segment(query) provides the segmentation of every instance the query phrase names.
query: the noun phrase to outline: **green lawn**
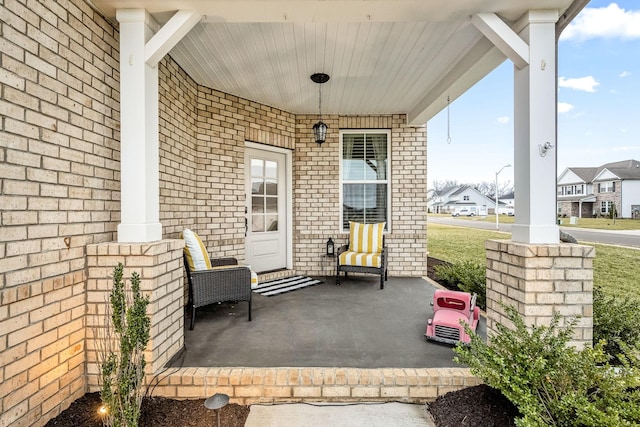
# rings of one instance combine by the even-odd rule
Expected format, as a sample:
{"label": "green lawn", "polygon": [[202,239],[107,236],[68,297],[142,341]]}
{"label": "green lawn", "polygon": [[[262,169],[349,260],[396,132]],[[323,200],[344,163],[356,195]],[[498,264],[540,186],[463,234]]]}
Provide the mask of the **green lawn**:
{"label": "green lawn", "polygon": [[[640,281],[640,250],[599,244],[595,244],[596,254],[594,261],[594,284],[602,287],[605,292],[623,298],[640,297],[639,285]],[[468,228],[447,226],[438,224],[428,224],[428,230],[427,245],[430,256],[451,262],[470,261],[486,265],[484,242],[489,239],[510,239],[510,233],[506,233]]]}
{"label": "green lawn", "polygon": [[[615,222],[613,220],[606,218],[576,218],[576,224],[570,224],[570,218],[557,218],[563,222],[561,223],[562,227],[572,227],[587,228],[609,230],[640,230],[640,220],[634,219],[616,219]],[[462,219],[472,221],[482,221],[495,223],[495,215],[489,215],[487,216],[465,217],[457,217],[457,219]],[[499,223],[510,224],[514,223],[514,216],[499,215]],[[431,216],[450,217],[450,215],[440,214],[428,214]]]}

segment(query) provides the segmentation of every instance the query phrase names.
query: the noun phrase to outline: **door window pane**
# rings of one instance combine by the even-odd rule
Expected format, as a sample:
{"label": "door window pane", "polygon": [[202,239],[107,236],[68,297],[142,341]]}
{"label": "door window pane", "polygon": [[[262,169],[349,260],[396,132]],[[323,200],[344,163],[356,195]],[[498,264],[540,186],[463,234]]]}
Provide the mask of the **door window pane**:
{"label": "door window pane", "polygon": [[278,216],[276,215],[266,215],[266,225],[267,223],[266,231],[278,231]]}
{"label": "door window pane", "polygon": [[260,177],[264,176],[264,161],[260,159],[251,159],[251,175],[255,177]]}
{"label": "door window pane", "polygon": [[252,188],[251,190],[253,195],[259,195],[264,194],[264,183],[263,179],[259,178],[252,178],[251,183],[252,181]]}
{"label": "door window pane", "polygon": [[264,215],[260,214],[259,214],[257,215],[252,215],[252,232],[265,232]]}
{"label": "door window pane", "polygon": [[265,193],[266,195],[277,196],[278,192],[278,184],[276,180],[265,180],[265,186],[264,184],[265,189]]}
{"label": "door window pane", "polygon": [[273,161],[265,161],[265,171],[264,176],[268,178],[277,178],[277,162]]}
{"label": "door window pane", "polygon": [[265,212],[264,203],[264,198],[262,197],[254,197],[256,196],[252,197],[252,208],[251,210],[252,214],[256,214],[263,213]]}
{"label": "door window pane", "polygon": [[279,202],[278,185],[278,162],[269,160],[251,159],[251,206],[250,210],[251,214],[251,231],[255,232],[278,231],[278,206]]}
{"label": "door window pane", "polygon": [[266,200],[266,207],[265,212],[268,213],[277,213],[278,211],[278,201],[277,197],[266,197],[265,202]]}

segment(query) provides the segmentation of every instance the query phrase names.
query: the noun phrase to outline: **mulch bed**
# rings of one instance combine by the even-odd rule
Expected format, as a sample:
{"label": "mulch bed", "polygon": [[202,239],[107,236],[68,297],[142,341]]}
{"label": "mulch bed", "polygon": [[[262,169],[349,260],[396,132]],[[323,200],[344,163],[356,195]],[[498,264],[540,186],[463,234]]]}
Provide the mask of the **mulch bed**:
{"label": "mulch bed", "polygon": [[[204,407],[204,399],[188,400],[177,400],[160,397],[149,397],[144,399],[139,427],[208,427],[217,426],[217,421],[215,412]],[[99,393],[88,393],[73,402],[69,408],[47,423],[45,427],[103,427],[102,420],[98,413],[101,403]],[[249,413],[249,407],[235,404],[229,404],[220,410],[220,425],[226,427],[240,427],[244,426]]]}
{"label": "mulch bed", "polygon": [[437,398],[435,402],[428,404],[429,411],[433,417],[437,427],[452,427],[471,426],[494,427],[511,427],[515,426],[514,418],[519,416],[518,409],[498,391],[486,385],[479,385],[446,394]]}
{"label": "mulch bed", "polygon": [[[445,394],[427,406],[433,417],[437,427],[481,426],[486,427],[515,427],[514,419],[518,414],[517,409],[497,391],[485,385],[480,385]],[[190,400],[177,400],[159,397],[153,397],[144,399],[139,427],[209,427],[217,425],[215,412],[204,408],[204,399]],[[47,423],[45,427],[103,427],[102,421],[97,412],[101,404],[99,393],[88,393],[71,404],[69,408]],[[225,427],[243,427],[249,414],[249,407],[235,404],[230,404],[220,410],[220,426]]]}
{"label": "mulch bed", "polygon": [[[437,397],[436,401],[428,404],[428,409],[438,427],[460,427],[464,426],[507,427],[515,426],[514,418],[518,416],[518,410],[500,392],[485,385],[478,385]],[[139,427],[209,427],[217,425],[215,412],[204,407],[204,399],[190,400],[177,400],[160,397],[150,397],[143,400],[142,412]],[[45,427],[103,427],[102,421],[97,411],[101,404],[99,393],[89,393],[76,401],[57,417],[49,421]],[[220,426],[225,427],[243,427],[249,414],[249,407],[230,403],[220,411]],[[434,266],[445,262],[428,257],[428,277],[439,282],[434,272]]]}
{"label": "mulch bed", "polygon": [[427,274],[429,278],[437,282],[440,282],[440,280],[437,276],[435,272],[435,268],[437,265],[446,264],[444,265],[450,264],[449,262],[437,259],[432,257],[428,257],[427,262]]}

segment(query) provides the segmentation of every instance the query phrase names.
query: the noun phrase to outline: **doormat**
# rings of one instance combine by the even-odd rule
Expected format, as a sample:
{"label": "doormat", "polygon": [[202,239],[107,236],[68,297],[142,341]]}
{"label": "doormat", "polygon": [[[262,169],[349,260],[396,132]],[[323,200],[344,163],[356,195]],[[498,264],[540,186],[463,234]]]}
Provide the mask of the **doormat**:
{"label": "doormat", "polygon": [[304,276],[293,276],[261,283],[252,291],[254,292],[268,297],[296,290],[322,283],[322,281]]}

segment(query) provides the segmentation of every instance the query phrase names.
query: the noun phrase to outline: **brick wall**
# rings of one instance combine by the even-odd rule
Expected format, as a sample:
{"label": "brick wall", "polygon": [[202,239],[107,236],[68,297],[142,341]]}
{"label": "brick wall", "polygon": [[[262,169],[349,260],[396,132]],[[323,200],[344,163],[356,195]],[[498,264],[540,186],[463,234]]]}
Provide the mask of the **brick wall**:
{"label": "brick wall", "polygon": [[163,229],[163,235],[175,239],[184,228],[192,228],[196,229],[204,223],[204,218],[199,220],[198,209],[204,196],[197,189],[199,156],[197,142],[197,107],[198,89],[194,81],[167,56],[159,63],[159,161],[160,219]]}
{"label": "brick wall", "polygon": [[427,262],[426,251],[427,171],[426,127],[410,127],[405,124],[405,116],[394,116],[394,125],[392,129],[392,232],[389,238],[390,255],[389,260],[389,274],[400,276],[426,276]]}
{"label": "brick wall", "polygon": [[[173,61],[165,59],[161,64],[161,214],[164,238],[176,238],[183,228],[192,227],[198,232],[215,256],[233,256],[244,260],[244,148],[247,141],[293,150],[293,256],[294,270],[306,274],[327,274],[330,269],[323,267],[321,255],[327,238],[331,236],[339,243],[345,243],[348,236],[340,231],[339,181],[339,129],[391,129],[391,209],[392,231],[388,236],[390,275],[426,275],[426,132],[424,127],[413,128],[406,125],[404,115],[360,116],[326,116],[322,118],[329,126],[327,140],[321,147],[314,142],[311,129],[318,117],[314,115],[296,115],[195,84]],[[195,122],[183,112],[194,112],[195,102]]]}
{"label": "brick wall", "polygon": [[198,222],[196,230],[216,256],[232,256],[244,260],[245,215],[245,197],[244,164],[245,140],[293,150],[294,116],[289,113],[201,86],[199,86],[197,104],[197,174]]}
{"label": "brick wall", "polygon": [[596,197],[596,201],[594,204],[594,208],[597,216],[609,216],[609,212],[611,212],[611,210],[607,213],[603,213],[601,210],[601,206],[602,202],[612,202],[615,206],[618,217],[622,216],[621,197],[622,188],[621,181],[613,181],[615,186],[615,191],[609,192],[599,191],[598,186],[600,184],[604,185],[604,183],[594,183],[594,193]]}
{"label": "brick wall", "polygon": [[141,280],[140,287],[142,294],[150,297],[147,313],[150,319],[150,339],[145,356],[147,362],[146,371],[148,375],[147,384],[150,384],[154,374],[160,372],[169,360],[183,347],[184,303],[182,279],[182,240],[173,239],[147,243],[130,244],[126,243],[102,243],[87,246],[87,280],[86,289],[87,312],[86,316],[87,334],[86,346],[87,368],[87,382],[91,391],[99,391],[99,374],[100,353],[104,347],[106,308],[113,282],[113,268],[120,263],[124,264],[123,280],[128,291],[130,288],[130,278],[133,271],[138,272]]}
{"label": "brick wall", "polygon": [[325,244],[329,237],[333,237],[337,246],[346,243],[346,238],[340,234],[339,176],[338,175],[340,158],[339,145],[340,120],[338,116],[324,115],[322,121],[328,125],[326,141],[318,147],[313,136],[312,127],[318,120],[318,115],[298,115],[296,122],[296,147],[293,160],[294,237],[293,242],[294,267],[302,274],[327,274],[328,270],[322,268],[322,255],[326,250]]}
{"label": "brick wall", "polygon": [[233,256],[244,259],[244,212],[245,200],[244,177],[244,154],[245,140],[288,149],[294,149],[294,116],[284,111],[197,85],[171,58],[167,57],[159,64],[160,94],[160,216],[163,227],[163,237],[175,239],[184,228],[191,228],[198,232],[210,250],[217,256]]}
{"label": "brick wall", "polygon": [[118,35],[114,28],[83,1],[47,2],[19,0],[0,2],[0,95],[0,422],[4,426],[39,426],[85,392],[84,368],[85,248],[87,244],[114,240],[119,216],[119,114]]}
{"label": "brick wall", "polygon": [[426,276],[426,194],[427,190],[426,165],[426,131],[424,127],[408,127],[404,115],[358,116],[323,116],[323,120],[328,126],[326,142],[319,147],[313,139],[312,126],[318,120],[316,115],[298,115],[296,124],[297,134],[294,161],[294,263],[297,270],[306,274],[326,275],[329,269],[324,266],[321,256],[328,238],[333,237],[337,245],[346,244],[349,234],[341,231],[339,196],[340,178],[338,174],[341,154],[339,150],[339,129],[391,129],[391,232],[386,235],[386,243],[389,249],[389,274],[399,276]]}
{"label": "brick wall", "polygon": [[593,258],[596,252],[593,247],[574,244],[542,245],[534,245],[502,240],[488,240],[485,244],[487,256],[487,334],[496,334],[496,323],[510,325],[501,303],[514,306],[528,325],[549,325],[554,313],[558,312],[561,317],[560,327],[565,325],[565,319],[581,316],[574,330],[574,338],[571,344],[577,346],[592,344],[593,311],[592,295],[593,287]]}

